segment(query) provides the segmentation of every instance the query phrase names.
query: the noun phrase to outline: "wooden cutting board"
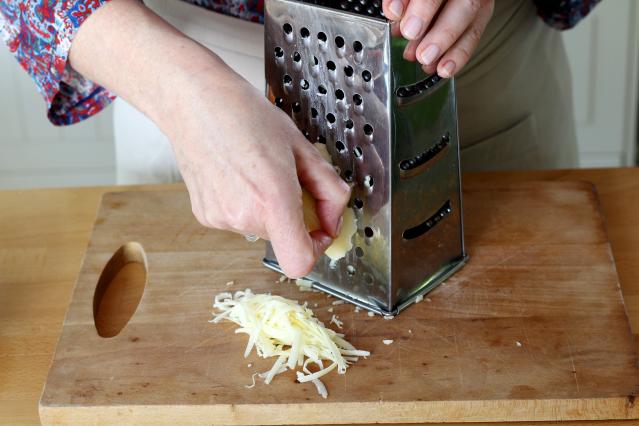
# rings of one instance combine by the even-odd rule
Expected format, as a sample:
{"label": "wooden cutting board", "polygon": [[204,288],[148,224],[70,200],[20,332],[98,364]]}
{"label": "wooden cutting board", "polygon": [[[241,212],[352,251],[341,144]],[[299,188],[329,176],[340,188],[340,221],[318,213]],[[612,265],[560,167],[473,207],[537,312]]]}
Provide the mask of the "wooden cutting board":
{"label": "wooden cutting board", "polygon": [[[234,323],[209,324],[213,296],[223,291],[248,288],[309,302],[320,319],[328,324],[332,299],[321,293],[300,293],[293,284],[276,282],[280,276],[262,267],[263,244],[249,244],[242,236],[204,229],[193,220],[186,192],[138,192],[106,194],[100,208],[40,404],[40,416],[44,424],[85,422],[148,423],[288,424],[630,419],[639,417],[635,399],[639,383],[639,370],[612,256],[593,186],[583,182],[534,182],[464,188],[466,239],[470,260],[463,269],[418,304],[413,305],[393,320],[371,317],[349,305],[334,306],[334,312],[345,322],[343,331],[356,347],[372,351],[370,357],[349,368],[346,375],[330,374],[323,378],[330,396],[323,401],[312,384],[298,384],[292,371],[276,377],[269,386],[260,382],[250,390],[251,374],[268,370],[275,359],[242,358],[247,335],[234,333]],[[148,280],[138,307],[126,326],[114,337],[100,337],[96,331],[93,310],[95,287],[108,260],[123,244],[133,241],[140,243],[147,254]],[[384,339],[394,339],[391,345],[382,344]]]}

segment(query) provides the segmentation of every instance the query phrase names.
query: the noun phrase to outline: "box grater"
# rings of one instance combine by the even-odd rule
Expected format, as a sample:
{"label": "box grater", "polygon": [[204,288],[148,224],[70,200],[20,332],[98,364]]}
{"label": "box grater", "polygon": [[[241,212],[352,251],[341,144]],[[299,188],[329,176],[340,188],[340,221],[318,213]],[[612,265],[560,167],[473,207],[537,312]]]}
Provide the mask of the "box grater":
{"label": "box grater", "polygon": [[[454,81],[424,74],[419,63],[405,61],[402,56],[406,41],[391,34],[391,23],[382,15],[381,0],[355,0],[302,2],[293,0],[265,0],[265,67],[268,98],[290,116],[309,141],[325,144],[339,173],[353,188],[350,205],[357,217],[357,231],[352,240],[354,248],[342,259],[334,263],[323,255],[308,276],[314,287],[382,315],[394,315],[454,273],[465,262],[460,181],[459,151]],[[264,265],[281,272],[271,246],[267,244]]]}

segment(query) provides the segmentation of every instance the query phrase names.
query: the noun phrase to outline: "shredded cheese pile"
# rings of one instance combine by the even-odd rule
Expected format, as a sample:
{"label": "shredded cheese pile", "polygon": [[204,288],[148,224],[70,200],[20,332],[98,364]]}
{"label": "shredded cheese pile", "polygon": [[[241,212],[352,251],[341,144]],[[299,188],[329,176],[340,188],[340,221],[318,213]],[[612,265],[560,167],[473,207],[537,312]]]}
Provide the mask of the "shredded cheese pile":
{"label": "shredded cheese pile", "polygon": [[[359,357],[365,357],[370,355],[369,351],[358,350],[344,339],[344,335],[327,328],[314,316],[312,310],[293,301],[282,297],[268,294],[254,294],[248,289],[233,294],[226,292],[215,296],[213,307],[219,311],[210,322],[217,323],[225,319],[233,322],[241,326],[234,332],[247,334],[249,338],[244,357],[248,356],[254,346],[258,355],[264,358],[278,356],[270,371],[258,375],[268,385],[277,374],[301,367],[301,371],[295,372],[300,383],[313,382],[321,396],[326,398],[328,394],[320,378],[335,369],[340,374],[344,374],[349,365],[357,361]],[[320,369],[312,373],[308,367],[313,364]]]}

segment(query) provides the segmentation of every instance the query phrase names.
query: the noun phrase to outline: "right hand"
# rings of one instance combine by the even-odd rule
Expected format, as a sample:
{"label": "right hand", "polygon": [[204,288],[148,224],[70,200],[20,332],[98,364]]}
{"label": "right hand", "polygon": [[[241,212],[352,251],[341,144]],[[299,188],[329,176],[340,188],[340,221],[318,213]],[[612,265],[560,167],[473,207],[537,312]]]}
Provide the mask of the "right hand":
{"label": "right hand", "polygon": [[[208,227],[255,235],[271,241],[278,261],[287,276],[295,278],[306,275],[320,256],[338,234],[342,214],[349,199],[350,189],[330,165],[303,136],[286,114],[266,100],[264,96],[228,68],[224,82],[217,78],[209,84],[196,87],[186,110],[177,115],[182,119],[173,122],[172,141],[180,169],[190,195],[193,213],[199,222]],[[316,199],[317,214],[323,229],[309,233],[303,219],[301,185]]]}
{"label": "right hand", "polygon": [[[287,116],[207,49],[180,33],[136,0],[112,0],[102,6],[84,21],[73,42],[69,57],[71,66],[84,76],[112,90],[150,117],[171,140],[178,163],[189,192],[194,215],[203,225],[258,236],[271,241],[279,263],[286,275],[296,278],[307,274],[338,232],[341,217],[349,197],[350,188],[304,137]],[[323,229],[309,233],[303,221],[301,185],[316,199],[317,214]]]}

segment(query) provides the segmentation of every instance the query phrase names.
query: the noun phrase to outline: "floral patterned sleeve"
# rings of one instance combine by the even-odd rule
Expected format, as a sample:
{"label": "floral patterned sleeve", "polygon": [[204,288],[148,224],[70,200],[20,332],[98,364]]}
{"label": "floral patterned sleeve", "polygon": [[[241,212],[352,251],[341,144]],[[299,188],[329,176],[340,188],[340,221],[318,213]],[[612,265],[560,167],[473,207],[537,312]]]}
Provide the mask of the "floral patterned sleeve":
{"label": "floral patterned sleeve", "polygon": [[80,26],[88,16],[108,0],[0,0],[0,33],[5,42],[20,64],[33,78],[48,107],[48,118],[55,125],[66,125],[80,121],[98,112],[111,102],[114,97],[107,90],[88,80],[71,68],[68,62],[68,56],[72,41]]}
{"label": "floral patterned sleeve", "polygon": [[539,16],[549,25],[557,29],[563,30],[572,28],[594,8],[600,0],[534,0]]}

